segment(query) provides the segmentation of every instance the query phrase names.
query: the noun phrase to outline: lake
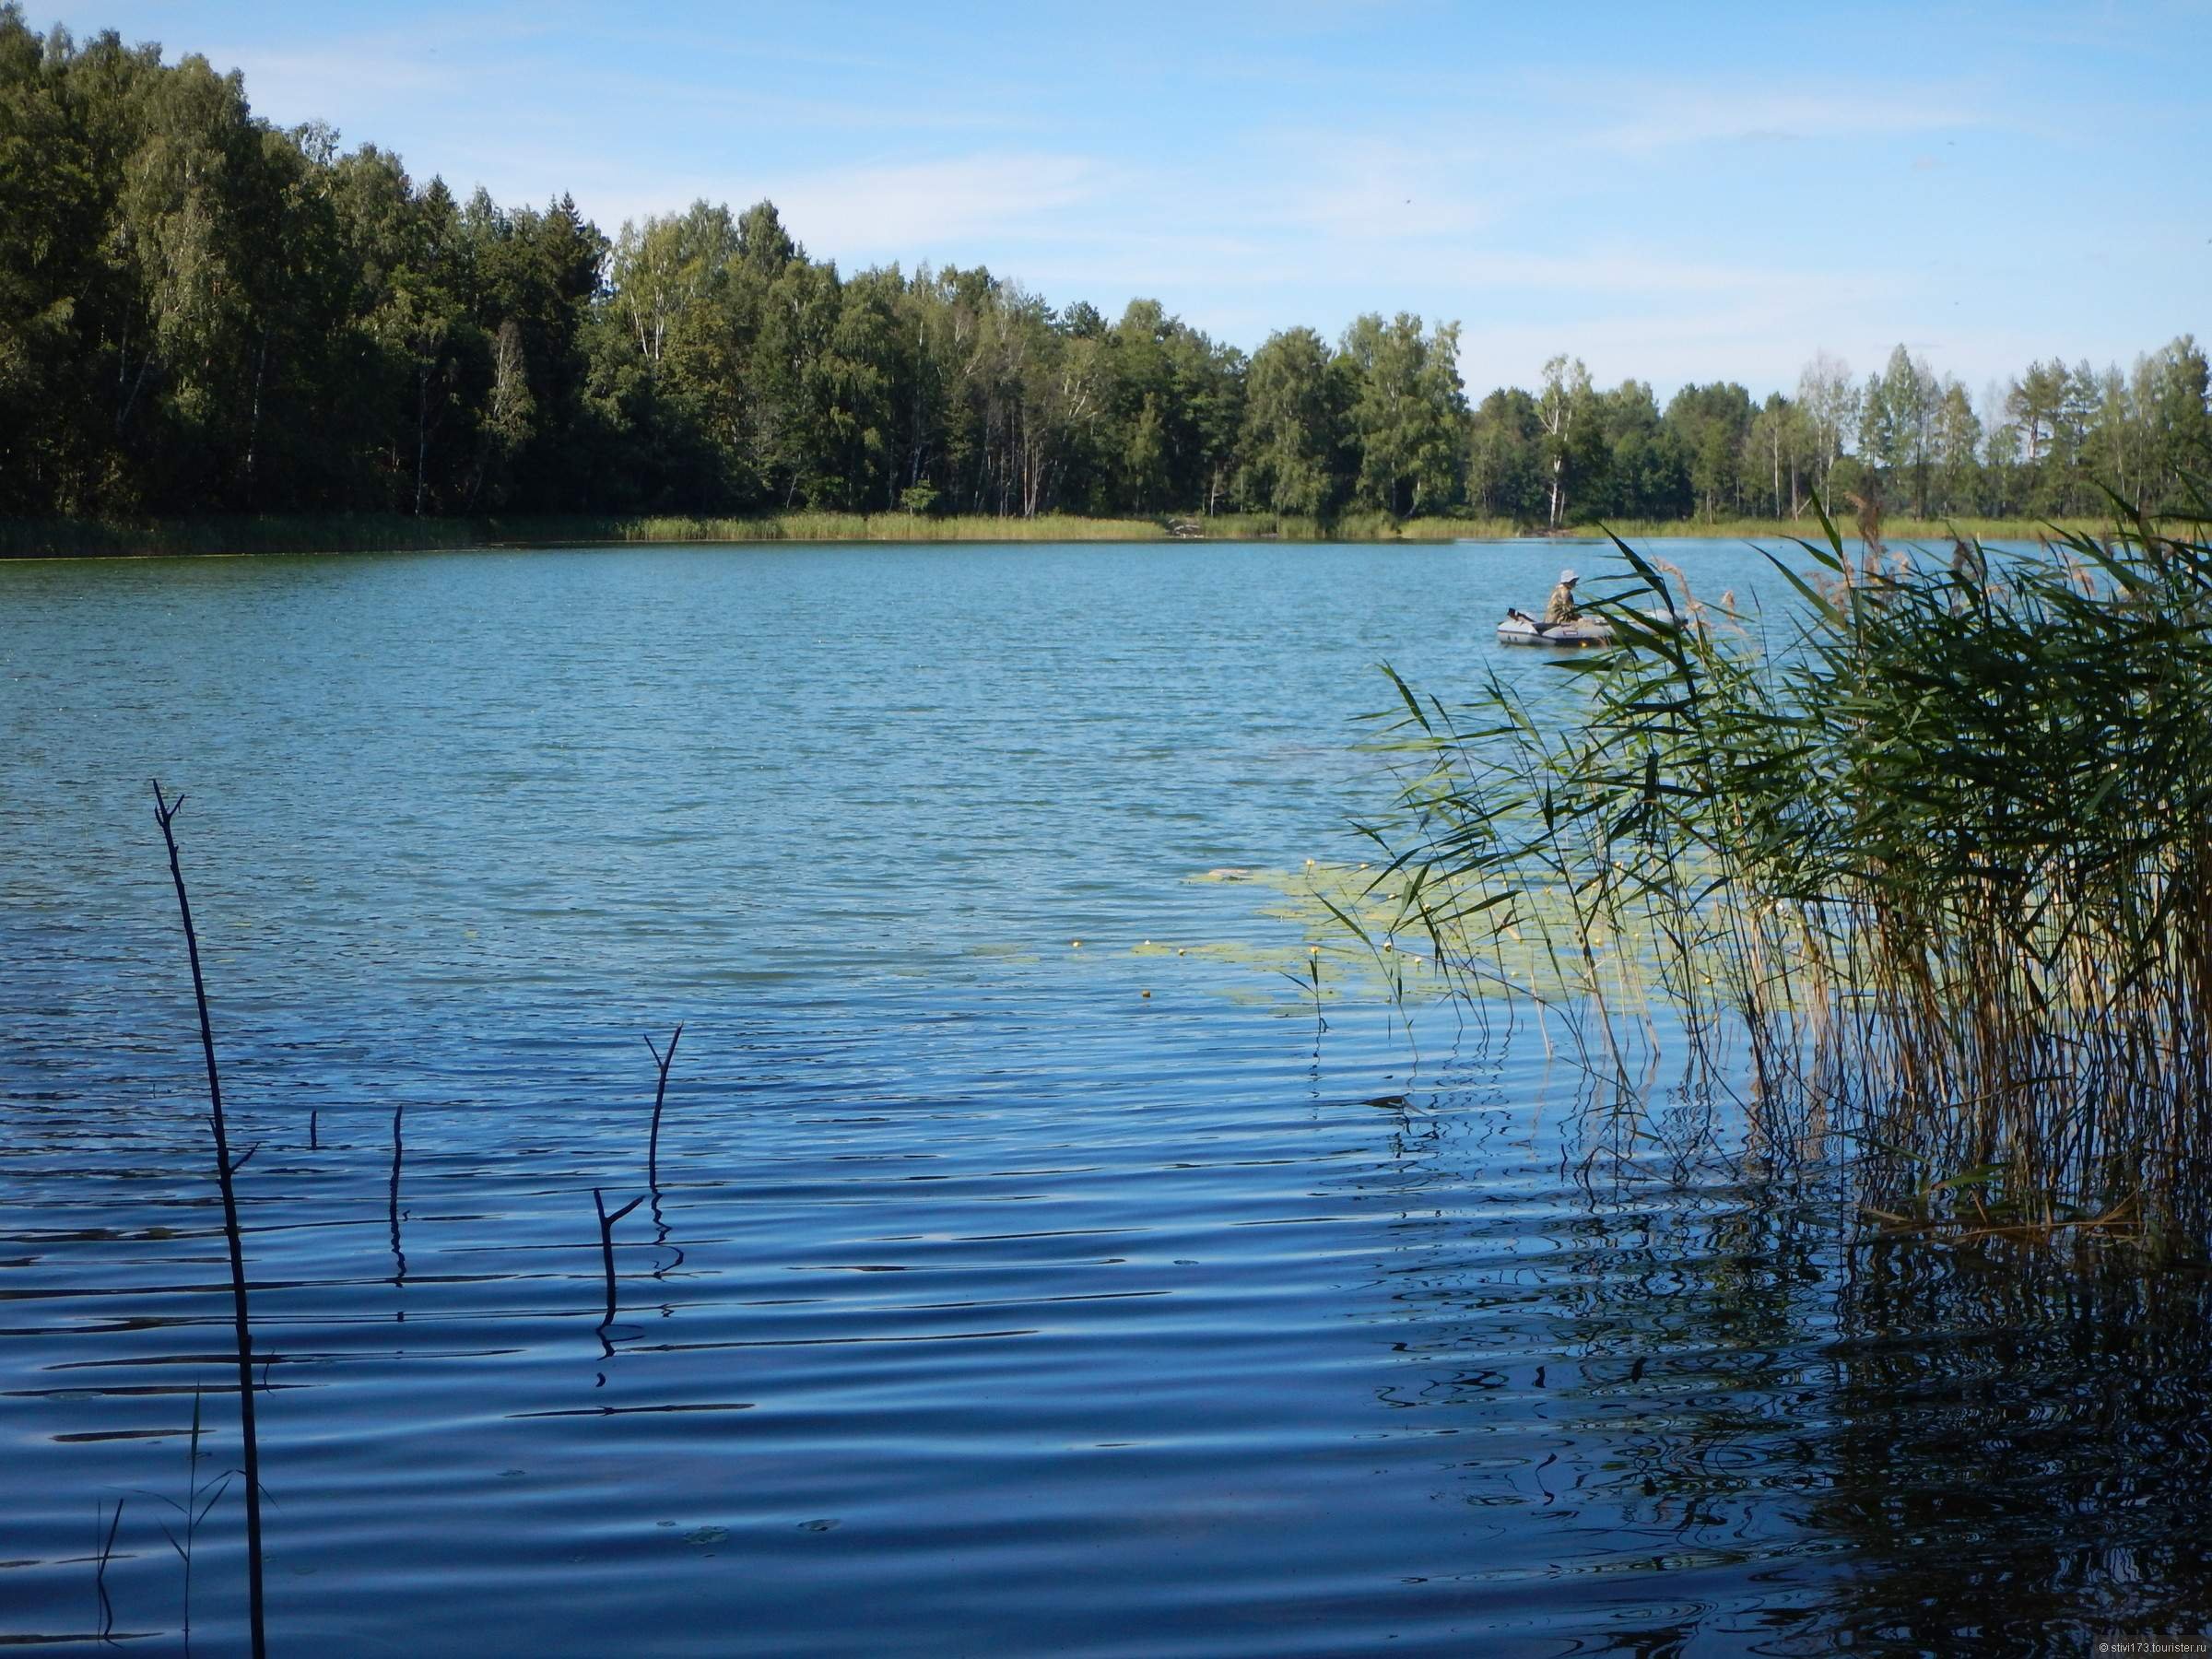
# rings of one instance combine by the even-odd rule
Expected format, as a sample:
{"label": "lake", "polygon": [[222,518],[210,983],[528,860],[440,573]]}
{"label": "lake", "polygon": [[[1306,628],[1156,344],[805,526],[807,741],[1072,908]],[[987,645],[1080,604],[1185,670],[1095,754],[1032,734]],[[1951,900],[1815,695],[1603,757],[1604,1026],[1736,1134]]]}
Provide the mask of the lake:
{"label": "lake", "polygon": [[[1394,705],[1382,661],[1451,701],[1495,671],[1570,715],[1572,684],[1491,639],[1505,604],[1537,608],[1562,560],[1603,571],[1599,547],[1539,542],[1434,546],[805,547],[0,564],[0,1643],[183,1648],[180,1506],[237,1464],[228,1293],[190,985],[147,779],[187,794],[179,825],[226,1074],[254,1291],[272,1650],[286,1653],[1699,1653],[2086,1648],[2100,1633],[2201,1629],[2212,1601],[2202,1535],[2212,1371],[2203,1277],[1861,1245],[1820,1182],[1749,1183],[1713,1160],[1582,1165],[1574,1080],[1527,1029],[1391,1004],[1334,944],[1320,1000],[1280,972],[1315,941],[1257,873],[1371,856],[1352,828],[1392,798],[1364,714]],[[201,1652],[241,1649],[243,1559],[234,1484],[197,1530],[189,1616]],[[608,1325],[594,1205],[642,1194],[656,1042],[680,1019],[653,1197],[617,1226],[618,1311]],[[1738,544],[1661,543],[1705,593],[1779,587],[1761,557]]]}

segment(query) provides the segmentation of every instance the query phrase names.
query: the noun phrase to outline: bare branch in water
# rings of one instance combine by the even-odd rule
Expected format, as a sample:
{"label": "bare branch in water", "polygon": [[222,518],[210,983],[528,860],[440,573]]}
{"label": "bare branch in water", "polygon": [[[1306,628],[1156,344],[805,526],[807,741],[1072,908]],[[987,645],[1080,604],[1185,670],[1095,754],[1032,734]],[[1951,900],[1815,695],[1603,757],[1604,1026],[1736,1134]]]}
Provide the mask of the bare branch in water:
{"label": "bare branch in water", "polygon": [[153,783],[159,825],[164,839],[192,971],[210,1102],[208,1120],[214,1144],[215,1164],[223,1213],[231,1283],[245,1496],[251,1648],[255,1659],[265,1659],[262,1515],[249,1301],[234,1178],[253,1151],[234,1161],[229,1153],[220,1082],[201,959],[172,823],[185,797],[167,800],[157,779]]}
{"label": "bare branch in water", "polygon": [[665,1053],[654,1044],[652,1036],[646,1035],[644,1040],[657,1065],[658,1077],[649,1139],[649,1188],[657,1193],[659,1186],[657,1172],[657,1150],[669,1071],[684,1028],[680,1022],[675,1027]]}

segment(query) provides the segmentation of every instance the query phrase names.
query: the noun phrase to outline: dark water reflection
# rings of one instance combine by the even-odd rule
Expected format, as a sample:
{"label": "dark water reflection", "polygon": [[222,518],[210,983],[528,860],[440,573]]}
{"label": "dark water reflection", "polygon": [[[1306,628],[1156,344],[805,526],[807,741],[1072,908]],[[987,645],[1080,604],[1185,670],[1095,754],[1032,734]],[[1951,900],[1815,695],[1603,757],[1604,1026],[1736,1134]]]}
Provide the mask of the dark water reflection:
{"label": "dark water reflection", "polygon": [[[1333,855],[1374,781],[1341,735],[1381,655],[1447,675],[1491,606],[1533,591],[1558,549],[854,554],[4,570],[0,1062],[0,1641],[96,1633],[94,1506],[126,1501],[105,1586],[129,1646],[179,1651],[182,1573],[157,1524],[183,1488],[194,1391],[215,1424],[202,1480],[230,1467],[223,1258],[196,1115],[189,1004],[138,791],[145,771],[187,769],[187,845],[242,1137],[264,1142],[242,1183],[265,1369],[273,1633],[278,1653],[1625,1653],[2077,1651],[2113,1630],[2196,1630],[2208,1613],[2206,1279],[1903,1244],[1851,1250],[1831,1194],[1650,1156],[1581,1172],[1574,1088],[1524,1039],[1357,1001],[1241,1000],[1265,976],[1128,952],[1140,940],[1275,936],[1246,891],[1183,884],[1190,870]],[[198,1651],[235,1651],[241,1628],[234,1499],[200,1533],[193,1594]],[[653,1194],[642,1182],[653,1074],[637,1036],[685,1018]],[[592,1188],[646,1202],[617,1226],[618,1311],[608,1322]],[[1748,554],[1680,549],[1745,588]],[[668,642],[644,656],[627,619],[641,609]]]}
{"label": "dark water reflection", "polygon": [[2120,1262],[2077,1273],[2049,1265],[1878,1251],[1864,1260],[1841,1296],[1833,1486],[1813,1515],[1855,1552],[1839,1622],[1864,1634],[1938,1647],[1954,1631],[2023,1649],[2063,1634],[2073,1644],[2121,1627],[2196,1635],[2206,1630],[2211,1535],[2206,1527],[2207,1476],[2212,1476],[2212,1298],[2202,1272],[2176,1272],[2147,1280]]}

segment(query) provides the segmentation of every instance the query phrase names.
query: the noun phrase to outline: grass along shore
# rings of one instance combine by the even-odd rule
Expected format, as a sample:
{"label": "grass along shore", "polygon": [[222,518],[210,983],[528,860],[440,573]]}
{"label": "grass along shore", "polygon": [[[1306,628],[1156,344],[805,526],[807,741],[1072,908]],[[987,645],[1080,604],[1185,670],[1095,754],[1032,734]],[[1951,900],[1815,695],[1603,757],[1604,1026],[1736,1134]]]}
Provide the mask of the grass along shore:
{"label": "grass along shore", "polygon": [[[1988,542],[2030,542],[2058,535],[2106,535],[2112,529],[2109,520],[2087,518],[2041,519],[2031,516],[1999,518],[1960,516],[1954,518],[1884,515],[1879,527],[1883,539],[1900,542],[1949,543],[1956,535]],[[1609,521],[1603,526],[1580,526],[1569,535],[1603,536],[1608,531],[1632,543],[1648,539],[1699,538],[1774,542],[1802,538],[1823,544],[1826,533],[1809,510],[1801,519],[1780,518],[1662,521],[1643,520]]]}
{"label": "grass along shore", "polygon": [[[1247,513],[1147,518],[954,516],[800,512],[740,517],[584,515],[449,518],[391,514],[244,515],[132,521],[0,520],[0,558],[211,556],[664,544],[1006,542],[1009,543],[1145,542],[1178,539],[1178,527],[1196,526],[1196,539],[1346,542],[1496,540],[1545,535],[1501,518],[1422,517],[1395,521],[1382,513],[1347,513],[1332,520]],[[1602,538],[1607,529],[1631,539],[1697,537],[1780,542],[1818,528],[1810,520],[1621,522],[1606,526],[1579,525],[1559,534],[1564,539]],[[1906,520],[1887,521],[1884,534],[1899,541],[1947,542],[1955,532],[1986,540],[2034,540],[2055,527],[2034,519]],[[2088,524],[2061,520],[2059,531],[2087,530]]]}

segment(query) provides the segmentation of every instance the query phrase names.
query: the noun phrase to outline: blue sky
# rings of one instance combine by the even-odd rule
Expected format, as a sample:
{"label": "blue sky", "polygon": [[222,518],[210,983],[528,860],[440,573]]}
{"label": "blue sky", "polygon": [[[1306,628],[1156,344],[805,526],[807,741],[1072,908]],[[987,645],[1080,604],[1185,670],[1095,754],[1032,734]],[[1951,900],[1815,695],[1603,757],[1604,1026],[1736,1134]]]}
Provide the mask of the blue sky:
{"label": "blue sky", "polygon": [[401,153],[417,175],[534,203],[567,190],[604,229],[702,196],[740,206],[769,195],[809,250],[851,270],[879,262],[984,264],[1060,302],[1085,298],[1112,313],[1138,294],[1242,347],[1301,322],[1333,334],[1365,309],[1459,320],[1469,389],[1531,381],[1552,352],[1580,354],[1598,381],[1737,378],[1759,391],[1794,384],[1802,361],[1824,347],[1865,373],[1901,340],[1974,389],[2049,355],[2124,361],[2183,331],[2212,335],[2212,3],[1856,6],[1440,4],[1430,0],[1280,0],[1269,5],[981,6],[486,4],[70,3],[45,13],[82,35],[104,27],[243,70],[256,112],[285,124],[314,117]]}

